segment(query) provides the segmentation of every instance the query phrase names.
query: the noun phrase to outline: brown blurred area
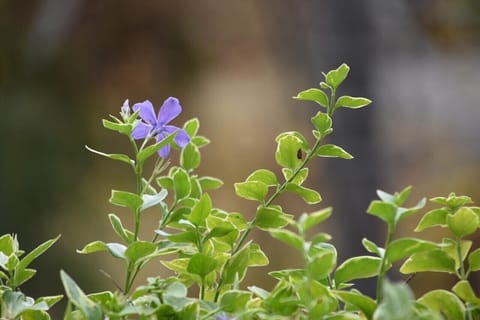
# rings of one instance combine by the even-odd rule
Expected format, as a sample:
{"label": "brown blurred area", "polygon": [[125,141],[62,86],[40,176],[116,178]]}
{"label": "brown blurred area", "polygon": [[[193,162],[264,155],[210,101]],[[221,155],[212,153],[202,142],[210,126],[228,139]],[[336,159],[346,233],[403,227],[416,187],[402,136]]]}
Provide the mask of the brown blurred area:
{"label": "brown blurred area", "polygon": [[[335,115],[335,133],[329,141],[339,144],[356,157],[351,161],[328,159],[314,161],[308,185],[319,189],[325,201],[318,206],[308,207],[291,197],[281,199],[286,211],[297,214],[332,205],[335,214],[320,230],[333,234],[341,262],[348,257],[365,253],[360,244],[363,236],[382,244],[384,226],[364,213],[377,188],[392,193],[413,184],[412,204],[421,197],[446,195],[452,191],[470,196],[480,203],[480,125],[480,4],[475,0],[366,1],[259,1],[249,0],[233,2],[206,1],[122,1],[51,0],[25,1],[3,0],[0,4],[0,141],[1,145],[0,174],[1,233],[17,233],[23,248],[28,249],[61,233],[61,241],[35,263],[40,272],[24,290],[35,296],[63,292],[57,272],[62,268],[74,277],[87,292],[114,287],[98,270],[103,269],[115,278],[122,275],[121,263],[106,255],[80,256],[74,251],[92,240],[116,241],[105,214],[117,210],[108,204],[110,189],[132,189],[133,178],[127,167],[92,155],[84,149],[84,144],[109,152],[128,152],[128,145],[122,137],[102,129],[101,119],[117,112],[126,98],[132,103],[149,99],[158,107],[167,96],[177,96],[185,109],[177,124],[196,116],[201,120],[201,133],[213,141],[203,151],[200,173],[221,178],[226,184],[222,190],[212,192],[215,206],[252,216],[255,205],[234,196],[233,185],[258,168],[269,168],[279,172],[274,160],[274,137],[282,131],[297,130],[309,136],[309,117],[315,113],[315,105],[290,99],[300,90],[316,86],[322,79],[321,72],[330,70],[345,62],[351,66],[350,76],[341,90],[345,94],[370,97],[374,102],[370,107],[356,111],[342,110]],[[267,235],[255,231],[254,236],[271,258],[271,267],[252,270],[247,282],[268,288],[273,282],[265,273],[270,270],[291,267],[297,256]],[[418,275],[410,282],[418,293],[428,290],[438,275]],[[155,228],[157,215],[151,212],[143,226],[146,234]],[[408,234],[418,220],[415,216],[398,235]],[[150,274],[166,272],[159,264],[151,267]],[[129,220],[127,213],[120,213],[124,222]],[[371,290],[371,283],[364,283],[365,290]],[[427,236],[442,237],[437,231]]]}

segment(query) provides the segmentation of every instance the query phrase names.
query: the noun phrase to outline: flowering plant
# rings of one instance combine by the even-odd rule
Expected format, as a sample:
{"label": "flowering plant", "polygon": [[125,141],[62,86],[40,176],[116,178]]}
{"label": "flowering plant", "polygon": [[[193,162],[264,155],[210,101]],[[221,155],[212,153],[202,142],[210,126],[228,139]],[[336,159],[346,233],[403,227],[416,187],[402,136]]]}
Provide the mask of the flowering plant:
{"label": "flowering plant", "polygon": [[[196,170],[201,162],[201,149],[210,141],[199,134],[200,121],[196,118],[189,120],[181,128],[168,124],[182,112],[179,100],[171,97],[165,100],[157,115],[151,102],[136,103],[130,108],[128,100],[122,106],[120,116],[103,121],[103,126],[127,137],[132,147],[132,155],[100,152],[89,147],[87,149],[101,156],[127,164],[135,175],[135,191],[112,190],[110,204],[130,209],[133,229],[125,228],[124,219],[112,213],[107,216],[119,242],[92,241],[78,252],[84,254],[106,252],[123,263],[125,270],[124,279],[115,291],[106,291],[88,294],[63,270],[60,275],[68,301],[64,319],[218,319],[480,319],[480,297],[476,296],[468,279],[471,273],[480,270],[480,248],[472,249],[472,242],[466,238],[476,232],[480,225],[480,208],[472,206],[470,197],[452,195],[430,199],[441,207],[424,213],[415,230],[419,232],[432,226],[449,229],[450,236],[437,243],[413,237],[396,237],[395,232],[399,223],[405,218],[421,211],[427,200],[422,199],[412,206],[405,206],[412,187],[391,194],[378,190],[379,199],[371,202],[366,212],[384,221],[387,227],[387,235],[383,247],[365,238],[362,243],[369,254],[350,258],[340,263],[330,235],[311,232],[332,214],[332,207],[298,215],[287,214],[276,201],[281,194],[292,193],[312,205],[321,202],[321,194],[305,185],[309,172],[309,164],[314,158],[331,157],[351,160],[353,156],[337,145],[323,143],[333,131],[333,116],[340,108],[357,109],[371,104],[369,99],[344,95],[337,97],[338,89],[349,73],[349,66],[343,65],[326,73],[319,87],[299,92],[295,99],[316,102],[321,109],[311,118],[313,143],[296,130],[277,135],[275,159],[280,168],[280,175],[269,169],[258,169],[234,186],[237,196],[258,203],[254,217],[250,220],[238,213],[225,211],[215,206],[208,192],[222,186],[222,180],[208,176],[199,176]],[[15,236],[5,235],[0,240],[0,319],[50,319],[47,310],[63,296],[44,297],[34,300],[21,292],[18,287],[35,274],[35,270],[27,268],[34,259],[46,251],[58,238],[47,241],[23,257]],[[248,237],[253,229],[259,229],[298,251],[303,260],[303,268],[276,270],[268,274],[276,280],[276,285],[270,290],[254,286],[245,287],[241,285],[249,268],[268,265],[269,261],[259,244]],[[387,273],[398,261],[403,261],[399,272],[408,275],[424,272],[447,272],[458,279],[452,290],[437,289],[415,298],[406,281],[394,283],[387,280]],[[138,287],[133,285],[141,269],[152,260],[159,261],[174,274],[168,277],[151,277]],[[157,210],[161,217],[149,240],[141,238],[139,232],[143,214],[149,210]],[[369,297],[354,287],[357,279],[377,277],[376,297]],[[180,149],[179,164],[171,164],[169,158],[172,148]],[[147,173],[146,163],[151,160],[154,168]]]}

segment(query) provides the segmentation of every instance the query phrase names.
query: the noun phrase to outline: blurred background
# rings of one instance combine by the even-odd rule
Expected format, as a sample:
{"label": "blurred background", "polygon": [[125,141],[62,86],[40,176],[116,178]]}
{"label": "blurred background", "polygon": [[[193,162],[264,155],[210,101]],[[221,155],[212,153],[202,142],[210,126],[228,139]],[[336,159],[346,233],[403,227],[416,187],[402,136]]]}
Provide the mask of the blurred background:
{"label": "blurred background", "polygon": [[[198,117],[202,123],[200,133],[213,141],[204,149],[200,174],[216,176],[225,182],[224,188],[211,193],[216,207],[252,216],[255,205],[235,196],[232,183],[242,181],[256,168],[269,168],[279,172],[274,160],[274,139],[281,131],[298,130],[310,137],[309,118],[318,110],[315,104],[290,99],[300,90],[317,86],[322,79],[321,72],[335,68],[345,61],[352,70],[340,92],[354,96],[364,96],[373,100],[372,106],[357,111],[341,110],[335,114],[335,134],[328,139],[355,155],[355,160],[322,159],[313,162],[308,186],[318,188],[325,201],[310,208],[293,198],[282,199],[286,211],[297,214],[329,206],[334,206],[334,215],[317,230],[332,234],[339,251],[339,263],[349,257],[366,253],[359,242],[364,237],[383,244],[384,225],[364,213],[378,188],[392,193],[410,185],[415,186],[409,204],[414,204],[422,197],[445,196],[452,191],[480,200],[480,58],[480,2],[476,0],[427,0],[405,1],[358,0],[354,1],[315,0],[300,1],[278,0],[274,2],[249,0],[232,2],[204,1],[128,1],[43,0],[31,1],[0,0],[0,106],[2,112],[0,130],[0,233],[17,233],[23,249],[29,250],[46,240],[62,234],[60,241],[33,265],[40,272],[23,290],[33,296],[62,293],[58,272],[62,267],[88,292],[115,287],[98,269],[104,270],[119,280],[124,273],[119,263],[106,254],[81,256],[74,251],[92,240],[116,241],[106,214],[119,211],[108,203],[111,188],[131,190],[135,182],[127,167],[96,156],[85,150],[84,144],[108,152],[129,152],[124,138],[102,128],[101,119],[117,113],[126,98],[132,103],[150,99],[158,108],[167,96],[177,96],[185,109],[175,124],[180,125],[189,118]],[[300,257],[266,234],[255,232],[251,235],[259,241],[271,260],[270,267],[250,270],[246,285],[254,284],[268,289],[275,283],[265,272],[292,266]],[[410,283],[418,295],[441,283],[449,289],[453,279],[436,274],[415,276]],[[409,234],[418,221],[418,216],[402,224],[399,236]],[[151,221],[143,225],[144,233],[152,233],[158,217],[151,213]],[[153,263],[144,276],[166,272],[161,265]],[[443,234],[436,229],[417,235],[423,238],[441,238]],[[373,293],[372,283],[360,283],[366,292]],[[401,279],[406,277],[393,273],[391,277]]]}

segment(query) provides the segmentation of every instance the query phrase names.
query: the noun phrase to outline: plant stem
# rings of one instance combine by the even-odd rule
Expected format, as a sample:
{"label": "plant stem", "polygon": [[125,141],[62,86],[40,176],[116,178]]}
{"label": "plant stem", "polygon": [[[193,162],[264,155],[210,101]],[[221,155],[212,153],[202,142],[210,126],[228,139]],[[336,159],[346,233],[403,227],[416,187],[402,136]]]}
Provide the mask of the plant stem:
{"label": "plant stem", "polygon": [[[311,151],[307,154],[305,158],[300,165],[300,166],[295,169],[291,177],[278,187],[272,196],[265,202],[263,206],[266,207],[270,206],[277,197],[282,193],[289,183],[291,183],[316,153],[317,150],[320,146],[321,141],[323,140],[324,136],[320,136],[316,141]],[[248,224],[247,228],[243,233],[233,249],[232,249],[231,257],[238,252],[244,243],[247,237],[253,229],[256,221],[256,215]],[[214,301],[218,301],[217,300],[219,296],[220,290],[223,285],[223,274],[219,280],[216,291]],[[230,259],[225,264],[223,271],[229,266]]]}
{"label": "plant stem", "polygon": [[382,295],[383,283],[385,277],[386,271],[385,269],[387,260],[387,254],[389,247],[391,241],[393,236],[394,230],[394,226],[388,226],[388,230],[387,237],[385,243],[385,250],[381,261],[378,278],[377,281],[376,292],[376,296],[377,298],[376,301],[378,305],[380,303],[382,299]]}

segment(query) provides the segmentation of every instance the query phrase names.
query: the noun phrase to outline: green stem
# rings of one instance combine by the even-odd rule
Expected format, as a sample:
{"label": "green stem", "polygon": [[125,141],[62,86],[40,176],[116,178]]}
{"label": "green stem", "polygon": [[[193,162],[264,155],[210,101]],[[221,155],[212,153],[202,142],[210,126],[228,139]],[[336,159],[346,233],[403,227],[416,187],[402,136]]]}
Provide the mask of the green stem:
{"label": "green stem", "polygon": [[[285,189],[289,183],[291,183],[316,153],[317,150],[320,146],[321,141],[323,140],[324,136],[320,136],[316,141],[311,151],[307,154],[305,158],[300,165],[300,166],[295,169],[291,177],[285,181],[282,185],[278,187],[272,196],[265,202],[263,206],[266,207],[270,206],[273,202]],[[244,243],[246,239],[254,227],[256,219],[256,215],[248,224],[246,229],[243,233],[233,249],[231,255],[232,256],[238,252]],[[223,285],[223,274],[219,280],[216,291],[214,301],[217,301],[220,293],[220,290]],[[227,269],[229,265],[230,259],[225,264],[223,270]]]}
{"label": "green stem", "polygon": [[462,238],[456,237],[455,241],[456,243],[456,247],[457,255],[460,267],[460,272],[459,276],[460,280],[467,280],[465,268],[463,261],[462,251],[461,246],[461,239]]}
{"label": "green stem", "polygon": [[335,110],[335,102],[336,90],[333,88],[332,87],[330,97],[329,106],[327,112],[330,117],[332,116]]}
{"label": "green stem", "polygon": [[387,258],[386,259],[389,246],[393,236],[394,231],[394,227],[389,225],[388,230],[387,237],[385,243],[385,251],[382,258],[380,266],[379,272],[376,289],[376,297],[377,297],[376,301],[378,305],[380,303],[382,299],[382,295],[383,283],[385,277],[386,271],[385,266],[386,268]]}

